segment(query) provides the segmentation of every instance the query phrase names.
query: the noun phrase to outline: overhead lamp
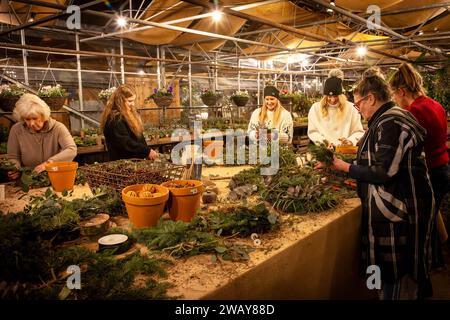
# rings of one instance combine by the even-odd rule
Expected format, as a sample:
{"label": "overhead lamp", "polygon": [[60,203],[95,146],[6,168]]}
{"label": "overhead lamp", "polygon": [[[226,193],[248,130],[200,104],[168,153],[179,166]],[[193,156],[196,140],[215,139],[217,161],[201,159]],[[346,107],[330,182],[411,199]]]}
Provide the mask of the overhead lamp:
{"label": "overhead lamp", "polygon": [[424,34],[423,30],[420,30],[418,33],[419,36],[422,36]]}
{"label": "overhead lamp", "polygon": [[126,18],[122,17],[118,17],[116,21],[116,22],[119,27],[123,28],[127,25],[127,21]]}
{"label": "overhead lamp", "polygon": [[365,46],[361,46],[357,48],[357,55],[361,57],[366,55],[367,51],[367,48]]}
{"label": "overhead lamp", "polygon": [[34,22],[35,21],[36,13],[34,12],[33,11],[30,15],[30,19],[29,17],[28,22]]}
{"label": "overhead lamp", "polygon": [[145,75],[145,74],[144,70],[139,70],[138,74],[139,72],[139,76],[140,74],[141,76]]}
{"label": "overhead lamp", "polygon": [[[335,1],[331,0],[330,2],[330,6],[336,6]],[[335,11],[331,8],[328,8],[327,11],[328,13],[332,13]]]}
{"label": "overhead lamp", "polygon": [[309,61],[306,59],[304,59],[301,63],[302,67],[305,67],[309,65]]}
{"label": "overhead lamp", "polygon": [[216,10],[212,12],[212,16],[214,21],[217,22],[221,20],[222,18],[223,13],[221,11],[217,10]]}

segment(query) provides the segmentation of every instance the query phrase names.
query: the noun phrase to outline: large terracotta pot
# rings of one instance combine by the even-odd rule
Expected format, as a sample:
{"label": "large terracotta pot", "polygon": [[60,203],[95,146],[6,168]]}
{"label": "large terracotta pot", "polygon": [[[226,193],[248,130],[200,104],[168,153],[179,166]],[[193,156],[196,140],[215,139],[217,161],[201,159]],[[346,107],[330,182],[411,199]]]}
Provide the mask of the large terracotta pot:
{"label": "large terracotta pot", "polygon": [[[200,201],[205,188],[202,182],[198,180],[171,180],[160,185],[167,187],[170,191],[170,198],[168,204],[169,210],[169,214],[172,220],[181,220],[185,222],[190,222],[195,215],[197,211],[200,207]],[[170,187],[177,184],[182,185],[188,183],[192,185],[192,187],[183,187],[179,188],[175,187]]]}
{"label": "large terracotta pot", "polygon": [[149,198],[141,198],[127,195],[127,192],[131,191],[140,192],[145,184],[137,184],[135,185],[128,186],[122,190],[122,198],[125,203],[125,206],[130,220],[136,228],[142,228],[155,226],[162,215],[163,215],[166,202],[169,198],[169,190],[165,187],[158,185],[153,185],[161,195]]}
{"label": "large terracotta pot", "polygon": [[45,169],[47,170],[53,189],[57,192],[61,192],[65,190],[72,190],[74,186],[78,164],[77,162],[54,162],[46,164]]}

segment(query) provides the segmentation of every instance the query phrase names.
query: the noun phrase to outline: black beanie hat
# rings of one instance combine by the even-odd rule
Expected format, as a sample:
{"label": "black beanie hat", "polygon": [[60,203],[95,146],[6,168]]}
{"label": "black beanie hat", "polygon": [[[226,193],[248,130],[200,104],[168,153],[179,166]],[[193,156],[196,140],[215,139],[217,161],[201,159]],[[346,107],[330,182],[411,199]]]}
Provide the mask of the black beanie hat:
{"label": "black beanie hat", "polygon": [[335,77],[331,77],[327,79],[326,80],[324,86],[323,93],[324,95],[329,96],[337,96],[342,94],[343,93],[342,86],[342,79]]}
{"label": "black beanie hat", "polygon": [[278,100],[279,98],[279,91],[276,87],[272,86],[266,86],[264,89],[264,97],[268,96],[272,96],[277,98]]}

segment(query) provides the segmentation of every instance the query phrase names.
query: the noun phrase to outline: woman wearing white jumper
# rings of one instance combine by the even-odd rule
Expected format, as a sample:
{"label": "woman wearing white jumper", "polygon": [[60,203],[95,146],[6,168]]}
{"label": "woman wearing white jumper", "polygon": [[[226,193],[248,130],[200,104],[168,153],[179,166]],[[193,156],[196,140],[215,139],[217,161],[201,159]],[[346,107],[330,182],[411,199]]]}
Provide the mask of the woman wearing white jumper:
{"label": "woman wearing white jumper", "polygon": [[318,102],[313,104],[308,115],[308,136],[313,143],[317,144],[326,140],[331,144],[335,146],[340,145],[356,145],[359,140],[364,134],[360,115],[352,103],[348,102],[342,91],[343,72],[338,69],[332,69],[329,74],[329,78],[325,81],[324,88],[324,97]]}
{"label": "woman wearing white jumper", "polygon": [[278,89],[272,86],[267,86],[264,90],[264,103],[262,107],[255,110],[252,114],[248,128],[250,140],[254,141],[259,139],[259,129],[263,128],[268,129],[278,129],[279,141],[282,144],[289,144],[292,142],[293,134],[293,121],[290,112],[283,108],[279,100],[279,93]]}

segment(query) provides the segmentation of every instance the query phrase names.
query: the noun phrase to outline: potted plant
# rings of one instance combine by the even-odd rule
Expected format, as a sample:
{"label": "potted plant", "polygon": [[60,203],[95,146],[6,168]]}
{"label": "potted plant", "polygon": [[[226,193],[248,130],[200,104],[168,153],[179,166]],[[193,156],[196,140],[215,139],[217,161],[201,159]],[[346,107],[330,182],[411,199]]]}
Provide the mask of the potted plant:
{"label": "potted plant", "polygon": [[200,97],[203,103],[208,106],[210,107],[215,106],[219,98],[219,94],[215,92],[208,89],[204,89],[201,94]]}
{"label": "potted plant", "polygon": [[173,88],[171,85],[167,90],[165,88],[159,89],[154,88],[153,92],[154,93],[150,95],[147,100],[152,99],[158,107],[162,108],[166,108],[170,106],[173,100],[174,95],[173,94]]}
{"label": "potted plant", "polygon": [[116,87],[112,87],[110,88],[99,91],[101,92],[98,95],[98,97],[105,105],[112,94],[113,94],[116,89]]}
{"label": "potted plant", "polygon": [[4,111],[8,112],[12,112],[15,106],[15,104],[19,99],[25,92],[26,91],[22,88],[15,85],[9,85],[5,84],[5,85],[0,86],[0,106]]}
{"label": "potted plant", "polygon": [[287,91],[289,90],[283,89],[280,93],[279,95],[279,99],[282,105],[287,105],[291,104],[292,100],[292,94]]}
{"label": "potted plant", "polygon": [[65,89],[63,88],[58,84],[55,86],[45,86],[41,88],[38,92],[38,96],[43,100],[45,101],[52,111],[56,111],[62,108],[67,98],[67,94]]}
{"label": "potted plant", "polygon": [[236,106],[245,106],[247,103],[249,99],[249,95],[247,90],[243,90],[245,91],[237,91],[231,96],[231,100],[235,103]]}

